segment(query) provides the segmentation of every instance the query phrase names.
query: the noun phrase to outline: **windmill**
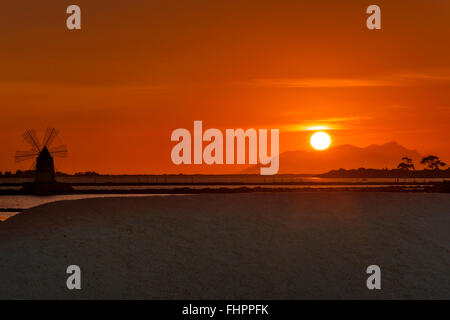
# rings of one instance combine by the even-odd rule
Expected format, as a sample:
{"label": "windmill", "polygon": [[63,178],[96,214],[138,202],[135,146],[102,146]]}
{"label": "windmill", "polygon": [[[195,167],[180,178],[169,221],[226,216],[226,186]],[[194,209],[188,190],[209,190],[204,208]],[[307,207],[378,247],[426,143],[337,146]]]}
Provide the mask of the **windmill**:
{"label": "windmill", "polygon": [[36,173],[35,178],[35,183],[55,183],[55,173],[53,157],[67,157],[68,152],[66,145],[61,145],[54,147],[52,145],[60,132],[55,129],[50,127],[46,129],[42,144],[39,140],[35,130],[31,129],[27,130],[23,136],[26,142],[30,145],[31,149],[27,151],[17,151],[15,154],[15,161],[18,162],[32,160],[36,161],[33,165]]}

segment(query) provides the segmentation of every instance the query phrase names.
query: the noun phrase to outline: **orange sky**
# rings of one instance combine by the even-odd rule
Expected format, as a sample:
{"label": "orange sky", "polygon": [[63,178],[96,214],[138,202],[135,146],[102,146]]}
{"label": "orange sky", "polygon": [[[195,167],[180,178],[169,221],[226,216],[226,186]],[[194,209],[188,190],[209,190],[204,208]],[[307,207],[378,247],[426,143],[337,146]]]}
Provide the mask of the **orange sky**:
{"label": "orange sky", "polygon": [[[57,161],[57,169],[67,172],[95,170],[104,173],[177,173],[185,170],[170,163],[171,131],[180,127],[192,129],[193,120],[202,120],[205,128],[281,128],[280,151],[310,148],[308,140],[311,132],[303,130],[308,126],[330,126],[334,144],[350,144],[361,146],[395,140],[407,148],[416,149],[422,154],[434,153],[450,163],[450,144],[447,137],[450,129],[450,2],[439,0],[417,1],[377,1],[382,13],[382,31],[370,31],[365,26],[365,9],[371,3],[364,1],[284,1],[206,0],[146,1],[142,0],[114,1],[85,1],[16,0],[0,3],[0,147],[0,171],[24,169],[23,165],[14,164],[14,152],[24,145],[20,135],[32,126],[42,133],[49,124],[61,130],[61,140],[69,146],[69,158]],[[68,31],[65,26],[66,6],[77,3],[82,9],[82,31]]]}

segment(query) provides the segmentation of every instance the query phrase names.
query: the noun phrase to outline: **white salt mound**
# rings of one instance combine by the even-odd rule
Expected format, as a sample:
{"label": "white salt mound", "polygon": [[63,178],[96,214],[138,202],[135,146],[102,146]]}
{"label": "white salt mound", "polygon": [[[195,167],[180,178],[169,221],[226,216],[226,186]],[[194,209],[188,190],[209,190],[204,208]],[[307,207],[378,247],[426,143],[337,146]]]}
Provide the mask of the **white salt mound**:
{"label": "white salt mound", "polygon": [[[210,299],[365,299],[450,298],[450,194],[350,192],[301,192],[294,193],[212,194],[164,197],[91,199],[57,202],[30,209],[0,224],[0,298],[43,298]],[[82,267],[82,290],[69,291],[66,287],[66,267],[73,264]],[[366,267],[373,264],[381,266],[381,290],[368,290],[366,286]]]}

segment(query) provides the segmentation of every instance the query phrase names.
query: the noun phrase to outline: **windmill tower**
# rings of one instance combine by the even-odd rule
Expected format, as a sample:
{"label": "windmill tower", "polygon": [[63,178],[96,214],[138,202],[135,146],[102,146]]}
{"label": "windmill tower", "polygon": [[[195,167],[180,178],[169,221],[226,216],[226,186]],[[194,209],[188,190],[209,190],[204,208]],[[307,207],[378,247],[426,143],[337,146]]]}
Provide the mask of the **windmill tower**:
{"label": "windmill tower", "polygon": [[34,160],[33,169],[35,169],[35,184],[49,184],[56,183],[55,176],[54,157],[66,157],[68,153],[66,145],[60,145],[56,147],[51,147],[59,133],[55,128],[47,128],[41,144],[34,129],[27,130],[23,136],[26,142],[30,145],[31,149],[27,151],[17,151],[15,155],[15,161],[20,162],[30,160]]}

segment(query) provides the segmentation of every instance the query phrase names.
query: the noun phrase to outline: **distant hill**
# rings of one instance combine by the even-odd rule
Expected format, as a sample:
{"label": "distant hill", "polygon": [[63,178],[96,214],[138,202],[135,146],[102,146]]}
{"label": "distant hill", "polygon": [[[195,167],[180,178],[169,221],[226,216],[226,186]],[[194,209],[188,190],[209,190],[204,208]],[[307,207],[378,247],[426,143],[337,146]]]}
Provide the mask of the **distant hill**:
{"label": "distant hill", "polygon": [[[311,174],[324,173],[336,169],[355,169],[363,167],[380,169],[385,168],[396,168],[402,157],[406,156],[413,159],[417,169],[421,168],[420,163],[422,156],[415,150],[408,149],[395,142],[391,142],[381,145],[372,144],[368,147],[362,148],[347,144],[335,146],[323,151],[288,151],[280,154],[280,174],[293,173],[313,173]],[[243,173],[259,173],[259,165],[244,170]]]}

